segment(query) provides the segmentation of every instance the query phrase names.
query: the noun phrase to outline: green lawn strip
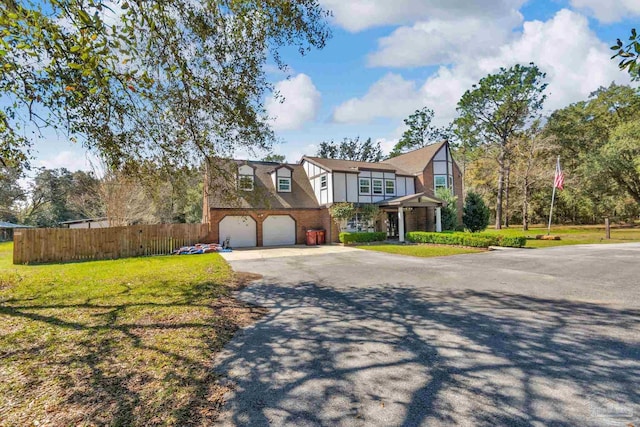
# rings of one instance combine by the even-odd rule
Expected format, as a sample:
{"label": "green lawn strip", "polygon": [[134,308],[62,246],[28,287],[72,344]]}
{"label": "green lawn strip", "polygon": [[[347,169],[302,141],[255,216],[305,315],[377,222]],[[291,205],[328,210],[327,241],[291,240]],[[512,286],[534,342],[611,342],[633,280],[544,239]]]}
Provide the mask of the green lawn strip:
{"label": "green lawn strip", "polygon": [[211,367],[215,354],[231,337],[237,328],[250,323],[264,312],[229,297],[234,285],[233,271],[218,254],[183,256],[164,256],[88,262],[26,266],[11,264],[12,243],[1,243],[0,248],[0,377],[0,419],[8,425],[48,425],[52,426],[85,425],[178,425],[211,423],[226,388],[216,384]]}
{"label": "green lawn strip", "polygon": [[377,244],[373,245],[366,245],[356,246],[356,248],[395,254],[422,257],[435,257],[482,252],[486,252],[480,249],[441,245],[419,244],[404,245],[388,244]]}
{"label": "green lawn strip", "polygon": [[584,244],[613,243],[617,243],[640,242],[640,227],[628,228],[611,228],[611,239],[605,239],[605,233],[604,226],[552,226],[551,231],[551,235],[560,236],[561,240],[535,240],[536,235],[546,235],[547,231],[546,227],[535,227],[525,231],[518,227],[504,228],[500,230],[488,229],[484,232],[502,234],[508,236],[519,235],[523,235],[528,238],[526,247],[538,248],[556,246]]}

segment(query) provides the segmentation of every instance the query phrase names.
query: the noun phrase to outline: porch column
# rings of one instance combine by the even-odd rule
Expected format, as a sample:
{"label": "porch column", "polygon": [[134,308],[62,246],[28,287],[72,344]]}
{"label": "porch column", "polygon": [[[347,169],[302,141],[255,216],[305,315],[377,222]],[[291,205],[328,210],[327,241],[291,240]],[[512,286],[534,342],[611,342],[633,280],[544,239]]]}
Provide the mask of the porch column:
{"label": "porch column", "polygon": [[398,211],[398,226],[399,242],[404,242],[405,240],[404,218],[404,211],[402,206],[399,206]]}
{"label": "porch column", "polygon": [[436,232],[442,232],[441,215],[441,207],[437,207],[435,208],[436,218],[436,222],[435,226],[436,228]]}

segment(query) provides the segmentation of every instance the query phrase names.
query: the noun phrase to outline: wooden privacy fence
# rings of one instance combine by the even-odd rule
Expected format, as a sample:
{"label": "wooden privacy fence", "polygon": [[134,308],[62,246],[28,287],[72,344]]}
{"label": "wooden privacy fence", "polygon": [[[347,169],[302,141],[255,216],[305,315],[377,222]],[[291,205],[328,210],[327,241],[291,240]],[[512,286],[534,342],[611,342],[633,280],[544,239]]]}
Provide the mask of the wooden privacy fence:
{"label": "wooden privacy fence", "polygon": [[91,229],[61,229],[45,228],[16,230],[14,234],[14,244],[13,263],[18,264],[110,259],[141,256],[169,254],[174,250],[182,246],[191,245],[205,240],[209,230],[208,224],[160,224],[156,225],[144,225]]}

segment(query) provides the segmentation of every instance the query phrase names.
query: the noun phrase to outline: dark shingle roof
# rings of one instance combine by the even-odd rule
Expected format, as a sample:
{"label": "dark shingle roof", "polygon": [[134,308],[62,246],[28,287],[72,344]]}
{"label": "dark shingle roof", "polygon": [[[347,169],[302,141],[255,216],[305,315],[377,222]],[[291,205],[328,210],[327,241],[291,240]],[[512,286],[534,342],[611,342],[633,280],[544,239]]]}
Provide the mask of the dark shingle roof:
{"label": "dark shingle roof", "polygon": [[446,140],[438,143],[432,144],[416,150],[386,160],[383,162],[407,171],[413,175],[421,173],[439,150],[442,146],[446,144]]}
{"label": "dark shingle roof", "polygon": [[[210,188],[209,201],[210,208],[250,208],[269,209],[292,208],[320,208],[315,195],[302,165],[294,164],[285,164],[292,172],[291,192],[276,192],[271,173],[282,164],[270,162],[246,161],[234,161],[238,165],[246,164],[253,167],[255,171],[254,190],[245,192],[235,192],[235,182],[228,180],[222,184],[213,180]],[[228,193],[239,194],[239,197],[229,197],[222,196],[226,189]]]}
{"label": "dark shingle roof", "polygon": [[372,170],[379,171],[394,172],[399,175],[411,175],[411,174],[394,165],[381,162],[376,163],[372,162],[350,161],[352,160],[332,159],[317,157],[305,156],[301,159],[307,160],[318,165],[319,166],[330,171],[337,172],[350,172],[352,173],[364,170]]}

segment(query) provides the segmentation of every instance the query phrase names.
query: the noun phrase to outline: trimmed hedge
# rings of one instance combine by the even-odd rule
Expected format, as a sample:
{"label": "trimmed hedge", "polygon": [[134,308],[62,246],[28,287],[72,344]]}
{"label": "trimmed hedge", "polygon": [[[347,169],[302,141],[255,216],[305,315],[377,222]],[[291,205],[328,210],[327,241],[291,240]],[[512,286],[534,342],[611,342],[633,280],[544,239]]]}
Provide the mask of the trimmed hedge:
{"label": "trimmed hedge", "polygon": [[339,235],[339,241],[346,244],[351,243],[361,243],[383,241],[387,238],[386,232],[340,232]]}
{"label": "trimmed hedge", "polygon": [[512,247],[521,248],[525,246],[527,241],[526,237],[524,236],[511,236],[513,237],[504,236],[500,242],[500,246],[507,247]]}
{"label": "trimmed hedge", "polygon": [[486,248],[490,246],[517,247],[524,247],[526,244],[526,238],[522,236],[509,237],[490,233],[462,233],[458,232],[450,233],[418,232],[410,232],[406,234],[407,240],[416,243],[427,243],[449,245],[454,245],[476,247]]}

